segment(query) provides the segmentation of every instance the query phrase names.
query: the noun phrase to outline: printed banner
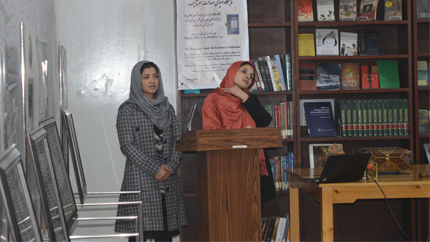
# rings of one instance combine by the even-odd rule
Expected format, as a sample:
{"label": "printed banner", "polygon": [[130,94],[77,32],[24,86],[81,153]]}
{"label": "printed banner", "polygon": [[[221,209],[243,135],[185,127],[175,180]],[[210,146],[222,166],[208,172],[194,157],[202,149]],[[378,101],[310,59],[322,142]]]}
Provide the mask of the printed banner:
{"label": "printed banner", "polygon": [[209,89],[218,87],[229,66],[236,61],[243,60],[249,60],[249,50],[247,10],[246,0],[177,0],[177,48],[178,70],[178,90],[203,89]]}

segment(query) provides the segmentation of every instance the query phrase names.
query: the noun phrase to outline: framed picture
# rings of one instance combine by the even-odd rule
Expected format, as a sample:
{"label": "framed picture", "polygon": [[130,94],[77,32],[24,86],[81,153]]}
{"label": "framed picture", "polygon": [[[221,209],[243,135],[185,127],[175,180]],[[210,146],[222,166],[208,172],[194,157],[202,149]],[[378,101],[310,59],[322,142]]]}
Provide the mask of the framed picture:
{"label": "framed picture", "polygon": [[430,143],[425,143],[423,145],[424,147],[424,151],[426,155],[428,163],[430,163]]}
{"label": "framed picture", "polygon": [[69,238],[58,188],[50,153],[45,130],[41,126],[27,134],[29,140],[33,163],[36,173],[37,183],[41,197],[42,205],[46,221],[47,221],[48,233],[50,240],[55,241],[68,241]]}
{"label": "framed picture", "polygon": [[72,162],[77,185],[77,187],[81,204],[83,204],[85,199],[85,195],[87,194],[87,187],[81,159],[75,128],[71,111],[68,109],[63,112],[63,113],[68,135],[69,146],[72,157]]}
{"label": "framed picture", "polygon": [[334,143],[336,144],[309,144],[309,152],[310,168],[323,168],[327,159],[328,156],[333,155],[345,154],[343,150],[343,148],[342,144],[338,144]]}
{"label": "framed picture", "polygon": [[55,119],[51,116],[40,121],[40,125],[43,127],[46,132],[46,136],[51,156],[51,158],[58,187],[65,218],[68,229],[70,229],[74,221],[74,219],[77,215],[77,209],[70,180],[65,165],[62,150],[62,148]]}
{"label": "framed picture", "polygon": [[0,186],[2,192],[1,194],[6,215],[9,225],[12,241],[42,241],[42,240],[35,213],[30,197],[22,166],[21,155],[13,143],[10,148],[4,151],[0,156],[0,175],[1,179]]}

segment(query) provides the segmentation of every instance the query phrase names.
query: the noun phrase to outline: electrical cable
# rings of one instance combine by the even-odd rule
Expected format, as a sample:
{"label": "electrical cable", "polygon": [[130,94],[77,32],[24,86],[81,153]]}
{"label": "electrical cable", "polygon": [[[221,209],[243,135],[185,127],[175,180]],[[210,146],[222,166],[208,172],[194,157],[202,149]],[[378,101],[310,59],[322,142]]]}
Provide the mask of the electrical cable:
{"label": "electrical cable", "polygon": [[405,238],[409,241],[411,241],[411,240],[402,229],[401,226],[400,226],[395,218],[390,206],[388,202],[388,200],[384,192],[378,183],[373,177],[372,179],[377,185],[381,191],[384,196],[386,203],[392,218],[394,221],[396,225]]}

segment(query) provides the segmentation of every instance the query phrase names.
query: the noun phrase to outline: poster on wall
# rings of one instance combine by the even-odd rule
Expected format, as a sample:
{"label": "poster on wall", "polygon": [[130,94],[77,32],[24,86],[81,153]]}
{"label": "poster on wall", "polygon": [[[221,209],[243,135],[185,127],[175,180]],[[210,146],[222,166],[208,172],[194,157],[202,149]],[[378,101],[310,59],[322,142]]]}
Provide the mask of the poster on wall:
{"label": "poster on wall", "polygon": [[205,89],[209,89],[218,87],[229,66],[236,61],[243,60],[249,60],[249,49],[247,9],[246,0],[177,0],[177,40],[178,86],[178,90]]}

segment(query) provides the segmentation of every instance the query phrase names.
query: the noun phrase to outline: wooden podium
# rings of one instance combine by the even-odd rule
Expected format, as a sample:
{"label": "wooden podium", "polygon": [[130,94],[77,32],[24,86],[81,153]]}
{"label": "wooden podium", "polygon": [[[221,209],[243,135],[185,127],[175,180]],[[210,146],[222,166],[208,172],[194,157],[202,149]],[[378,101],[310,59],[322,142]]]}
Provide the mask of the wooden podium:
{"label": "wooden podium", "polygon": [[200,130],[191,133],[176,143],[176,150],[183,152],[197,152],[198,166],[198,195],[199,201],[200,241],[261,241],[261,216],[259,148],[282,147],[282,140],[280,128],[247,128],[243,129]]}

